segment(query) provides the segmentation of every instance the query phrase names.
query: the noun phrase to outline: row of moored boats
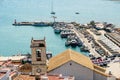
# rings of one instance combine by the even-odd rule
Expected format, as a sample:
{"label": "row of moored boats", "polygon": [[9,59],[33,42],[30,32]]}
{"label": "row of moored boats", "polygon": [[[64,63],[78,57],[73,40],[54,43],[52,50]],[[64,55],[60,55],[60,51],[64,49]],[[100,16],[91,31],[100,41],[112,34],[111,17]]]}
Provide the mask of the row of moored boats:
{"label": "row of moored boats", "polygon": [[61,38],[66,38],[65,46],[68,47],[68,46],[75,47],[77,46],[80,47],[80,50],[85,52],[89,52],[89,48],[83,44],[83,43],[71,29],[73,29],[71,27],[67,27],[67,25],[62,23],[63,24],[56,24],[54,27],[53,25],[54,31],[56,34],[60,34]]}

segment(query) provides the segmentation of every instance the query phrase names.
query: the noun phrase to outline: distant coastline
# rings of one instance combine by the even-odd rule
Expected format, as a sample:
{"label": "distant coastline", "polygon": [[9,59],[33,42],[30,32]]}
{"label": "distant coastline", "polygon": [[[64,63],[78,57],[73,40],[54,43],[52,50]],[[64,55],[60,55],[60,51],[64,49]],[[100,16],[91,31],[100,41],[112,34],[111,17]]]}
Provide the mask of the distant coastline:
{"label": "distant coastline", "polygon": [[120,0],[109,0],[112,1],[120,1]]}

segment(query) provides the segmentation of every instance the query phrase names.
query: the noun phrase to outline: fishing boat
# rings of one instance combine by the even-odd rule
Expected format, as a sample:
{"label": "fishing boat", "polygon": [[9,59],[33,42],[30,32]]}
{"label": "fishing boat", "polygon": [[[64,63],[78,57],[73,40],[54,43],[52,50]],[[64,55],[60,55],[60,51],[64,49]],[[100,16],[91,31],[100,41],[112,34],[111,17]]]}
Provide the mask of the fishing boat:
{"label": "fishing boat", "polygon": [[74,35],[75,33],[73,31],[69,30],[65,30],[60,33],[61,38],[67,38],[69,34],[70,35]]}
{"label": "fishing boat", "polygon": [[50,26],[50,24],[46,22],[35,22],[31,25],[34,26]]}
{"label": "fishing boat", "polygon": [[55,33],[60,33],[61,31],[62,30],[58,27],[54,28],[54,30]]}
{"label": "fishing boat", "polygon": [[83,45],[84,46],[80,47],[80,50],[84,52],[89,52],[89,48],[87,46]]}
{"label": "fishing boat", "polygon": [[82,46],[82,42],[78,41],[78,39],[76,35],[70,35],[67,37],[67,41],[65,42],[65,46],[70,46],[74,47],[78,46]]}

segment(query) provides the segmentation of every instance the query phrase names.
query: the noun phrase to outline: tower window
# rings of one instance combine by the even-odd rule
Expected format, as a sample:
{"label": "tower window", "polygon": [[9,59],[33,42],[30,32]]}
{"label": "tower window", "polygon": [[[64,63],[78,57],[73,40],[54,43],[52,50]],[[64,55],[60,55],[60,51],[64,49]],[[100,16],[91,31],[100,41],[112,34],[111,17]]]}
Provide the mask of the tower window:
{"label": "tower window", "polygon": [[41,61],[41,50],[37,50],[36,53],[36,55],[37,61]]}
{"label": "tower window", "polygon": [[36,52],[37,57],[41,57],[41,52],[37,51]]}
{"label": "tower window", "polygon": [[41,43],[40,42],[39,47],[45,47],[45,45]]}

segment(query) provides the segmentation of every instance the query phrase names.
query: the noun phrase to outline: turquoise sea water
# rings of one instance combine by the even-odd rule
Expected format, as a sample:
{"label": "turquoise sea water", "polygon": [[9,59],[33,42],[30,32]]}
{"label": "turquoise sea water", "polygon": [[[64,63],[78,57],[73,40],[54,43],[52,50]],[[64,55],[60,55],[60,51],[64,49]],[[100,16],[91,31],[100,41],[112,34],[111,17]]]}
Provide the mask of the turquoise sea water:
{"label": "turquoise sea water", "polygon": [[[31,52],[30,49],[30,45],[31,37],[33,37],[36,39],[40,39],[44,38],[45,35],[46,39],[47,45],[47,50],[53,52],[54,56],[55,55],[67,49],[64,45],[65,41],[65,39],[61,39],[59,35],[54,34],[53,29],[50,27],[41,27],[21,26],[12,26],[12,24],[14,21],[14,19],[17,19],[17,21],[53,21],[53,20],[50,13],[51,11],[51,0],[0,0],[0,55],[5,56],[13,55],[19,53],[24,53]],[[57,19],[55,20],[60,21],[76,21],[82,23],[86,23],[92,20],[99,21],[104,21],[116,24],[119,28],[120,22],[120,2],[118,1],[100,0],[91,0],[93,1],[87,0],[53,0],[54,11],[56,12]],[[73,49],[79,52],[79,48],[75,48]],[[79,12],[81,14],[76,15],[75,12]]]}

